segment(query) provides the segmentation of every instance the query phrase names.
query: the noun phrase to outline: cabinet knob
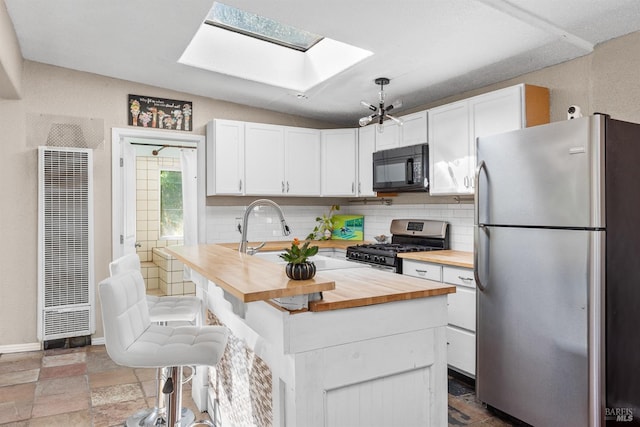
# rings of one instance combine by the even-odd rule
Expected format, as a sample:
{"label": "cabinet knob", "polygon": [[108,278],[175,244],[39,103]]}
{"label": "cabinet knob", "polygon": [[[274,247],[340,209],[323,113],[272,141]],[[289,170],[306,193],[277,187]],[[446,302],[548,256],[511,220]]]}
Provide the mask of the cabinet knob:
{"label": "cabinet knob", "polygon": [[240,179],[239,182],[239,191],[242,191],[242,179]]}
{"label": "cabinet knob", "polygon": [[283,180],[281,183],[281,192],[284,193],[285,191],[285,184]]}
{"label": "cabinet knob", "polygon": [[288,194],[290,190],[289,181],[287,181],[286,186],[286,191]]}
{"label": "cabinet knob", "polygon": [[419,274],[423,275],[427,273],[427,270],[416,269],[415,271]]}
{"label": "cabinet knob", "polygon": [[473,278],[466,277],[460,276],[458,276],[458,280],[459,279],[464,282],[471,281],[473,281]]}

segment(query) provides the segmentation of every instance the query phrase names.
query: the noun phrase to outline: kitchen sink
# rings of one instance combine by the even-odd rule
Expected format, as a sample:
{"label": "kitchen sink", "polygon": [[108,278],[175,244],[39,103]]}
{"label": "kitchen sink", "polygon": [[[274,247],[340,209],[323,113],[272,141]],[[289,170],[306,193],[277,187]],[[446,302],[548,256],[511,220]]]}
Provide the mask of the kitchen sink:
{"label": "kitchen sink", "polygon": [[[339,259],[321,255],[316,255],[307,259],[313,261],[316,266],[317,271],[342,269],[351,268],[361,268],[368,267],[367,265],[343,259]],[[258,252],[252,256],[271,262],[284,265],[287,262],[278,256],[283,252],[270,251],[272,252]]]}

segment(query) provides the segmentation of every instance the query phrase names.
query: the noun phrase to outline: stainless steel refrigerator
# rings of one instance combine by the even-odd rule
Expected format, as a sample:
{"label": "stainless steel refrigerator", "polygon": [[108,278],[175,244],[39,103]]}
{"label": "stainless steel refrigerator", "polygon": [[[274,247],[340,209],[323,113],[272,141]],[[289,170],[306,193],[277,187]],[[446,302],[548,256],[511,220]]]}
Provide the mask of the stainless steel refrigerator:
{"label": "stainless steel refrigerator", "polygon": [[486,404],[532,425],[543,426],[640,425],[640,125],[614,120],[604,115],[595,115],[477,139],[475,271],[478,289],[477,348],[477,398]]}

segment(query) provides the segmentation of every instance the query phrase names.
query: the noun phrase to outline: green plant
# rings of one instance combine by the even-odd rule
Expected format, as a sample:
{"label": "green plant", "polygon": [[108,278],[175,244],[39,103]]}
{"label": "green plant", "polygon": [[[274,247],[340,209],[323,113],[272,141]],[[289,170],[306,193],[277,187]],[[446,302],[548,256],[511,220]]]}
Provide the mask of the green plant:
{"label": "green plant", "polygon": [[310,242],[306,241],[300,248],[300,243],[299,239],[295,238],[292,242],[291,249],[286,249],[284,253],[280,254],[279,257],[292,264],[299,264],[307,262],[307,258],[315,255],[318,251],[318,246],[309,246]]}
{"label": "green plant", "polygon": [[316,218],[317,224],[309,235],[307,235],[306,240],[329,240],[334,227],[332,218],[335,211],[341,210],[339,205],[332,205],[330,208],[329,213]]}

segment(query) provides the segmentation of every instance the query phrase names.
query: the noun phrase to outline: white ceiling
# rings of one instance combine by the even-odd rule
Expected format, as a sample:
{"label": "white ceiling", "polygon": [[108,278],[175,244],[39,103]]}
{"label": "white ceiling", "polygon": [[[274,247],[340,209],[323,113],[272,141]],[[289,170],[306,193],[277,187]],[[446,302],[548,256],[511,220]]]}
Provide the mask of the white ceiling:
{"label": "white ceiling", "polygon": [[392,82],[385,89],[388,101],[401,99],[404,106],[396,113],[448,96],[494,83],[587,54],[599,43],[640,29],[640,1],[636,0],[383,0],[221,0],[227,4],[277,20],[373,52],[372,56],[307,91],[305,99],[299,99],[294,91],[187,66],[177,62],[212,6],[213,0],[4,0],[14,25],[24,58],[30,60],[199,95],[327,121],[348,126],[357,126],[358,118],[367,114],[360,101],[376,102],[378,89],[372,81],[377,77],[388,77]]}

